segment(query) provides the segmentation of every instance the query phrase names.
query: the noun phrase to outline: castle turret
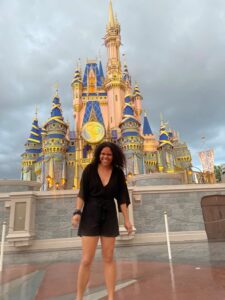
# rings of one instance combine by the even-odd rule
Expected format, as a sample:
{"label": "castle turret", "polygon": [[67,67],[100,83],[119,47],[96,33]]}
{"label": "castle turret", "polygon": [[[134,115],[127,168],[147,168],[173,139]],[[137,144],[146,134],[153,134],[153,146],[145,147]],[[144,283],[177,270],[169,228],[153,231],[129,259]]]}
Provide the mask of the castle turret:
{"label": "castle turret", "polygon": [[35,173],[35,163],[39,156],[40,155],[42,146],[41,129],[39,128],[38,121],[37,117],[35,117],[33,121],[32,126],[30,133],[30,135],[25,145],[25,152],[21,155],[22,157],[22,172],[21,176],[22,180],[35,181],[37,180],[37,177]]}
{"label": "castle turret", "polygon": [[154,135],[150,126],[148,119],[147,114],[145,113],[143,125],[143,129],[144,147],[144,154],[145,172],[147,173],[156,172],[157,170],[157,149],[159,144]]}
{"label": "castle turret", "polygon": [[129,94],[125,99],[125,106],[123,112],[123,118],[120,124],[121,132],[121,136],[119,139],[119,143],[125,154],[127,161],[127,174],[130,173],[134,175],[143,173],[144,166],[143,163],[143,137],[139,134],[141,124],[139,122],[134,116],[134,112],[133,108],[131,104],[131,97]]}
{"label": "castle turret", "polygon": [[171,138],[173,142],[173,146],[176,165],[176,169],[177,171],[182,170],[187,170],[191,168],[192,164],[192,159],[191,154],[186,143],[181,141],[179,135],[174,130],[172,131],[171,132]]}
{"label": "castle turret", "polygon": [[78,67],[75,72],[73,80],[71,84],[73,95],[73,113],[75,121],[75,122],[79,124],[80,122],[80,112],[83,106],[82,95],[82,85],[81,72]]}
{"label": "castle turret", "polygon": [[143,98],[141,94],[138,86],[136,82],[133,93],[133,98],[135,110],[136,115],[138,120],[141,121],[142,107],[142,100]]}
{"label": "castle turret", "polygon": [[66,153],[68,142],[66,136],[68,125],[64,121],[62,114],[61,105],[57,92],[52,103],[51,117],[49,118],[44,126],[46,133],[45,139],[43,141],[43,152],[45,164],[46,189],[63,189],[65,184],[64,179],[65,178],[64,171],[65,173]]}
{"label": "castle turret", "polygon": [[162,121],[161,120],[160,133],[159,139],[158,158],[158,165],[159,171],[164,172],[171,173],[175,171],[175,161],[174,157],[173,146],[171,138],[166,128],[166,124]]}

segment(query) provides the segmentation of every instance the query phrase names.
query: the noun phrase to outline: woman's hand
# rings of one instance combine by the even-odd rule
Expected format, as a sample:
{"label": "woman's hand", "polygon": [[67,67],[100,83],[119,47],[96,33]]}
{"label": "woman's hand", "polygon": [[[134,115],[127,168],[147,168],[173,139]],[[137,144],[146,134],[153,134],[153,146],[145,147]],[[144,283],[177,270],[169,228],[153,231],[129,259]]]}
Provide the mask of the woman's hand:
{"label": "woman's hand", "polygon": [[128,234],[129,236],[132,232],[133,231],[133,227],[129,220],[125,220],[124,225],[124,226],[128,232]]}
{"label": "woman's hand", "polygon": [[72,225],[75,229],[78,225],[80,221],[81,217],[79,214],[75,214],[72,218],[71,220],[72,224]]}

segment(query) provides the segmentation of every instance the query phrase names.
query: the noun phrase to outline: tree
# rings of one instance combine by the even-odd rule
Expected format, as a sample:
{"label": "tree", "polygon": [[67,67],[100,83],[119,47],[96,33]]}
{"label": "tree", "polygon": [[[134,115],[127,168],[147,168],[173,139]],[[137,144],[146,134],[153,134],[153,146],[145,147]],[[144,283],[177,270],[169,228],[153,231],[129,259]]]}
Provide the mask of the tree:
{"label": "tree", "polygon": [[220,165],[216,166],[215,164],[214,169],[214,171],[216,179],[216,182],[221,182],[221,178],[222,170]]}

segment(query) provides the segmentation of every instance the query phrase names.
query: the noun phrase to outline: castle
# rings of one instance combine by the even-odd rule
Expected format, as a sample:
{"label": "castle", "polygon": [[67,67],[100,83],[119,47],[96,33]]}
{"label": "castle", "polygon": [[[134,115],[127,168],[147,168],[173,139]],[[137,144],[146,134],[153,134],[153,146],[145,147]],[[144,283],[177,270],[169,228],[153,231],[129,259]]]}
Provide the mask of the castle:
{"label": "castle", "polygon": [[143,115],[142,103],[143,99],[137,84],[133,87],[127,65],[122,66],[120,52],[121,40],[119,23],[113,12],[112,4],[110,0],[108,21],[104,38],[104,42],[107,49],[107,62],[105,74],[101,61],[93,60],[88,60],[83,72],[80,65],[76,70],[71,84],[73,99],[73,113],[75,124],[75,131],[71,131],[68,124],[64,119],[59,96],[57,91],[52,103],[51,115],[42,128],[39,126],[37,117],[34,118],[30,135],[25,145],[25,151],[22,155],[22,180],[41,181],[41,190],[78,188],[81,174],[86,165],[91,162],[94,149],[101,141],[111,141],[120,145],[126,156],[127,160],[126,175],[148,174],[157,172],[172,173],[188,170],[191,166],[191,155],[186,144],[182,142],[176,132],[167,128],[167,124],[161,120],[160,132],[158,139],[152,132],[147,115]]}

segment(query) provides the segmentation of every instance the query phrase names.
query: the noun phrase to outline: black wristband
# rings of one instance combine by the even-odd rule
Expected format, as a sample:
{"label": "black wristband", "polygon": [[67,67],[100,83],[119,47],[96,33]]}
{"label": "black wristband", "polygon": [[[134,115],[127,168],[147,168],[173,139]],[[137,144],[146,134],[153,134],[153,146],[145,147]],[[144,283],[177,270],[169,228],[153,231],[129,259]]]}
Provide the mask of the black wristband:
{"label": "black wristband", "polygon": [[82,211],[79,209],[75,209],[74,213],[73,211],[73,216],[78,215],[82,216],[80,215],[82,215]]}

